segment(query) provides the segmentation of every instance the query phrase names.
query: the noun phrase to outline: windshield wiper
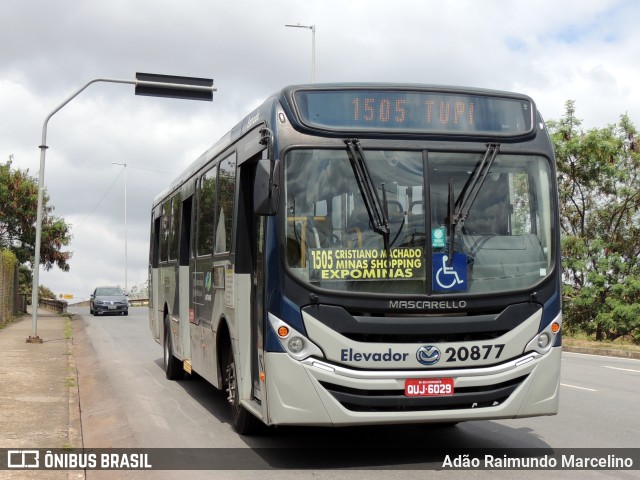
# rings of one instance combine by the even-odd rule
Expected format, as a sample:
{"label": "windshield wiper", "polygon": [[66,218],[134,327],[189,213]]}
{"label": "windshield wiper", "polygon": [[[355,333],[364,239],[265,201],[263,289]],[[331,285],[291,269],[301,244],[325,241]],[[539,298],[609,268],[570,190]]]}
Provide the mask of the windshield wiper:
{"label": "windshield wiper", "polygon": [[500,148],[500,143],[489,143],[481,161],[476,167],[467,181],[454,205],[453,183],[451,178],[449,179],[448,204],[448,238],[449,242],[448,251],[448,263],[450,267],[453,261],[455,231],[458,225],[462,228],[477,197],[485,181]]}
{"label": "windshield wiper", "polygon": [[386,192],[384,182],[381,183],[382,195],[382,202],[381,202],[367,166],[364,152],[358,139],[346,139],[345,142],[349,159],[370,220],[371,228],[377,233],[383,236],[384,247],[388,257],[390,247],[389,243],[390,231],[388,216]]}

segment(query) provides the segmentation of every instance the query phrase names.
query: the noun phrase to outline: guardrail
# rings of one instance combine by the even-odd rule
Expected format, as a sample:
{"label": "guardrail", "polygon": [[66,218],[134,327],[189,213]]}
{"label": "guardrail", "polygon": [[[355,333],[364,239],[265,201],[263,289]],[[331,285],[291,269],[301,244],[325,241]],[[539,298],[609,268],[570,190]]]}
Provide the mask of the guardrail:
{"label": "guardrail", "polygon": [[39,298],[39,307],[49,310],[55,311],[60,314],[67,312],[67,302],[62,300]]}
{"label": "guardrail", "polygon": [[[129,306],[133,307],[148,306],[149,302],[149,298],[138,298],[134,299],[128,298]],[[89,307],[89,300],[79,302],[70,304],[73,307]]]}
{"label": "guardrail", "polygon": [[133,307],[140,306],[148,306],[149,302],[149,298],[139,298],[135,299],[128,299],[129,304]]}

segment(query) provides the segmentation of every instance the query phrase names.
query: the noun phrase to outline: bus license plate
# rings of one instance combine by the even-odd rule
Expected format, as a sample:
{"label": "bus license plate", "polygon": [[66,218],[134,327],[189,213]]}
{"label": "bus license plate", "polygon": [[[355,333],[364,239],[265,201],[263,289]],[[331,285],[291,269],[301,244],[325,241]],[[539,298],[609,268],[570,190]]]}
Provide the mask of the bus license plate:
{"label": "bus license plate", "polygon": [[437,378],[433,379],[405,379],[405,396],[410,397],[437,396],[450,396],[454,394],[454,378]]}

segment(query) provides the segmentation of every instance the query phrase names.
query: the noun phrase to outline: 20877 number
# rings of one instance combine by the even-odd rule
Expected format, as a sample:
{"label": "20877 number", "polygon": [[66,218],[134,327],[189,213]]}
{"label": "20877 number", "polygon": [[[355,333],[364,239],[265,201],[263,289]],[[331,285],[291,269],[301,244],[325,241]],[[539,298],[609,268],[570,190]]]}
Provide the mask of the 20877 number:
{"label": "20877 number", "polygon": [[475,361],[482,360],[486,360],[490,358],[495,360],[499,359],[505,346],[504,344],[497,344],[493,345],[475,345],[471,347],[462,347],[456,348],[450,347],[445,350],[445,353],[449,355],[446,362],[455,362],[459,361],[463,362],[469,360]]}

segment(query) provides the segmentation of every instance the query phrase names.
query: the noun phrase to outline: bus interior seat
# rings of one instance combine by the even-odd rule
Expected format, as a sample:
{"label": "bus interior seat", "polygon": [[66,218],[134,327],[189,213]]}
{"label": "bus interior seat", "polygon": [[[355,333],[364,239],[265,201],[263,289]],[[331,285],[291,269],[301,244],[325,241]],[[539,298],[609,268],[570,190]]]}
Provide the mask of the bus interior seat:
{"label": "bus interior seat", "polygon": [[331,222],[331,218],[327,216],[309,216],[305,217],[289,217],[286,245],[286,252],[288,265],[292,267],[305,267],[307,254],[308,249],[317,248],[328,248],[336,244],[337,238],[333,233],[333,228]]}
{"label": "bus interior seat", "polygon": [[303,266],[302,253],[301,245],[299,240],[292,235],[288,234],[286,240],[286,252],[287,264],[291,267],[295,268]]}
{"label": "bus interior seat", "polygon": [[408,210],[409,214],[415,216],[419,216],[423,215],[423,203],[422,199],[417,201],[412,201],[410,205]]}
{"label": "bus interior seat", "polygon": [[331,220],[328,216],[317,216],[313,217],[308,217],[307,222],[307,226],[310,231],[312,238],[307,240],[307,245],[311,248],[325,248],[330,247],[335,244],[336,236],[334,235]]}

